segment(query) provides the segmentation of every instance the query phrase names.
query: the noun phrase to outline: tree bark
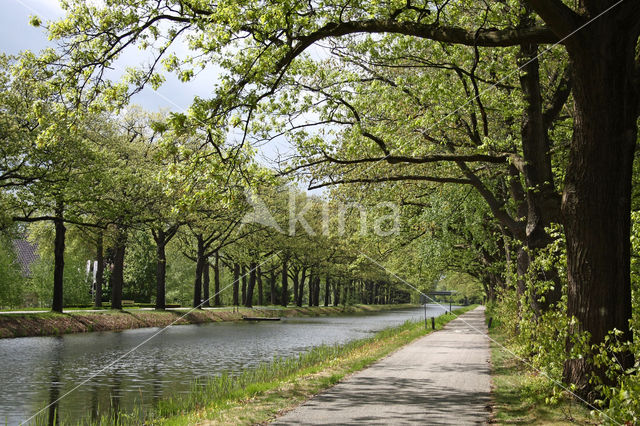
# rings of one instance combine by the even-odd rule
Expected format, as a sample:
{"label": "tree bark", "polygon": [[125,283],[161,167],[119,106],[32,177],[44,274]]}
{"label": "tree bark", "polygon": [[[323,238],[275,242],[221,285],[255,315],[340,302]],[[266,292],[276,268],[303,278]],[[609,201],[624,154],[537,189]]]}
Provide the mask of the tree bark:
{"label": "tree bark", "polygon": [[308,306],[315,306],[315,276],[312,270],[309,275],[309,281],[308,302]]}
{"label": "tree bark", "polygon": [[319,306],[320,304],[321,279],[319,274],[315,276],[314,283],[314,306]]}
{"label": "tree bark", "polygon": [[283,260],[281,280],[282,287],[281,290],[281,305],[285,307],[288,306],[289,299],[288,284],[288,261],[285,257]]}
{"label": "tree bark", "polygon": [[210,269],[209,258],[205,257],[204,261],[203,276],[203,298],[202,307],[210,307],[210,301],[209,303],[210,295]]}
{"label": "tree bark", "polygon": [[215,250],[214,257],[214,263],[213,267],[214,271],[214,297],[213,295],[214,302],[214,306],[221,306],[220,289],[220,264],[219,260],[220,260],[219,252]]}
{"label": "tree bark", "polygon": [[54,221],[55,230],[54,249],[54,274],[52,306],[52,311],[57,312],[63,312],[63,291],[64,269],[64,259],[65,243],[66,229],[63,217],[64,209],[63,205],[60,201],[56,207],[56,218]]}
{"label": "tree bark", "polygon": [[256,273],[256,277],[258,292],[258,303],[259,307],[264,305],[263,292],[263,288],[262,275],[261,271],[260,266],[257,266]]}
{"label": "tree bark", "polygon": [[159,229],[154,232],[154,237],[156,244],[157,265],[156,266],[156,293],[155,310],[164,310],[166,306],[166,237],[163,229]]}
{"label": "tree bark", "polygon": [[328,273],[325,278],[325,282],[324,301],[324,307],[328,307],[330,303],[330,296],[331,290],[330,277]]}
{"label": "tree bark", "polygon": [[127,239],[127,231],[120,227],[116,227],[116,234],[114,250],[113,268],[111,276],[111,285],[112,289],[111,302],[111,309],[118,310],[122,309],[123,276],[125,255]]}
{"label": "tree bark", "polygon": [[523,168],[526,187],[527,222],[526,233],[527,245],[531,248],[543,248],[551,241],[544,228],[551,223],[560,221],[560,198],[555,188],[551,162],[549,137],[543,114],[543,103],[541,93],[537,45],[522,45],[519,53],[521,66],[520,83],[523,94],[525,105],[521,130],[524,163]]}
{"label": "tree bark", "polygon": [[162,225],[152,230],[152,235],[156,244],[156,263],[156,297],[155,310],[164,310],[166,307],[166,247],[169,242],[176,234],[179,228],[179,224],[173,224],[165,230]]}
{"label": "tree bark", "polygon": [[333,283],[333,305],[335,306],[339,306],[341,301],[340,298],[341,287],[340,284],[340,280],[334,280]]}
{"label": "tree bark", "polygon": [[194,285],[193,299],[192,306],[195,308],[201,308],[202,298],[202,283],[203,273],[205,266],[205,254],[204,241],[202,235],[197,235],[196,238],[197,242],[196,263],[196,267]]}
{"label": "tree bark", "polygon": [[300,280],[298,284],[297,292],[298,294],[296,302],[297,307],[301,307],[303,303],[304,287],[305,281],[307,277],[306,276],[307,268],[303,266],[302,270]]}
{"label": "tree bark", "polygon": [[292,271],[293,272],[292,276],[293,286],[293,304],[297,304],[298,299],[299,283],[299,269],[295,266]]}
{"label": "tree bark", "polygon": [[255,262],[251,262],[249,266],[249,277],[248,284],[244,301],[244,307],[253,307],[253,297],[254,289],[256,284],[257,266]]}
{"label": "tree bark", "polygon": [[[520,81],[525,103],[525,109],[521,131],[524,162],[524,175],[526,186],[527,223],[524,243],[528,250],[527,270],[532,263],[531,257],[536,255],[537,251],[548,246],[553,240],[546,230],[551,223],[560,221],[560,198],[556,191],[551,163],[550,146],[547,124],[543,112],[543,103],[541,93],[537,45],[522,45],[520,51],[520,59],[522,63]],[[553,289],[542,295],[532,291],[530,302],[534,310],[538,315],[552,307],[560,300],[562,293],[561,282],[555,267],[536,272],[537,281],[553,281]]]}
{"label": "tree bark", "polygon": [[247,277],[246,268],[243,264],[241,267],[241,275],[242,273],[241,280],[241,300],[243,305],[246,305],[247,287]]}
{"label": "tree bark", "polygon": [[233,265],[233,273],[234,277],[233,286],[233,302],[232,302],[234,306],[239,306],[239,288],[240,272],[240,268],[239,264],[235,263]]}
{"label": "tree bark", "polygon": [[[591,335],[590,344],[601,344],[608,333],[615,328],[623,332],[621,339],[632,340],[628,322],[631,318],[630,254],[630,221],[632,166],[637,134],[638,99],[634,68],[634,56],[638,34],[629,38],[630,31],[615,14],[602,16],[580,35],[587,40],[578,48],[568,50],[573,61],[575,113],[574,126],[562,204],[567,244],[568,284],[568,316],[578,319],[572,333],[586,331]],[[594,373],[607,383],[604,372],[595,368],[589,359],[567,360],[564,369],[564,380],[577,386],[580,394],[590,400],[595,397],[594,384],[589,381],[590,374]],[[627,352],[616,356],[624,368],[633,365],[633,356]]]}

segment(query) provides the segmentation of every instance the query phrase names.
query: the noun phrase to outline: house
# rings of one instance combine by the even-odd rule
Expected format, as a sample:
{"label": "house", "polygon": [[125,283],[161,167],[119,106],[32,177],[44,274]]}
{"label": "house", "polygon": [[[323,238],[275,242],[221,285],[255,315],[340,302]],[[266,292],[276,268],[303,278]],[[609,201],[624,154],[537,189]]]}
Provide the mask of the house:
{"label": "house", "polygon": [[37,252],[37,247],[35,244],[24,239],[13,240],[13,246],[17,261],[21,268],[22,273],[25,277],[29,277],[31,274],[31,268],[34,263],[39,259]]}

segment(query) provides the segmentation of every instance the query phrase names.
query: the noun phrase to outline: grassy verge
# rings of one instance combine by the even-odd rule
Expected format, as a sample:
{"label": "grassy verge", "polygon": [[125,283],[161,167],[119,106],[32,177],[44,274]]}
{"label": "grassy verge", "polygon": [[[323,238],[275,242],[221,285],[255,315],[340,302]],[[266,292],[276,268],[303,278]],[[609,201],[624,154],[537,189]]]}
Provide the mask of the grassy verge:
{"label": "grassy verge", "polygon": [[539,424],[550,425],[583,424],[594,423],[588,408],[565,395],[559,395],[558,402],[551,404],[546,397],[553,385],[548,378],[532,370],[503,348],[508,342],[499,322],[494,318],[489,333],[493,340],[491,344],[493,410],[492,418],[494,424]]}
{"label": "grassy verge", "polygon": [[122,330],[149,327],[163,327],[173,323],[178,325],[241,320],[243,315],[271,317],[325,316],[376,312],[386,310],[413,307],[418,305],[402,304],[404,305],[360,305],[333,307],[288,307],[240,308],[228,307],[220,309],[206,309],[189,311],[189,308],[174,310],[161,311],[133,309],[93,312],[73,311],[62,313],[43,312],[16,314],[0,313],[0,338],[35,336],[46,336],[96,331]]}
{"label": "grassy verge", "polygon": [[[224,374],[195,384],[191,393],[171,399],[162,400],[151,412],[127,414],[119,413],[116,418],[104,416],[99,423],[124,425],[141,423],[159,425],[222,424],[254,424],[266,422],[275,418],[278,414],[293,408],[319,392],[332,386],[348,375],[368,366],[414,340],[431,332],[430,328],[426,331],[423,321],[406,323],[401,326],[384,330],[369,338],[355,341],[342,345],[317,347],[296,357],[278,359],[237,375]],[[461,314],[477,306],[473,305],[436,318],[436,329],[441,329],[445,324]]]}

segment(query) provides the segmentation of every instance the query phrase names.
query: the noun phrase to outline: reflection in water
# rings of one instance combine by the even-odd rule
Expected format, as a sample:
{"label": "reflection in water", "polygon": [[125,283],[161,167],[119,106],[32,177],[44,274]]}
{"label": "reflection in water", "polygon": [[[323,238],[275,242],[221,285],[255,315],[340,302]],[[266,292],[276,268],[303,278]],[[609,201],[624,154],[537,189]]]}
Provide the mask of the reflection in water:
{"label": "reflection in water", "polygon": [[57,416],[58,410],[58,400],[60,393],[58,385],[59,379],[59,374],[53,374],[52,377],[52,381],[50,387],[49,397],[48,420],[48,426],[59,425],[59,417]]}
{"label": "reflection in water", "polygon": [[90,406],[91,420],[95,422],[99,417],[98,405],[99,401],[98,390],[98,386],[93,382],[87,386],[90,388],[89,394],[91,395],[90,400]]}
{"label": "reflection in water", "polygon": [[58,406],[58,401],[60,397],[60,382],[61,370],[63,366],[62,359],[63,342],[61,337],[54,337],[54,338],[58,345],[57,349],[52,351],[51,370],[49,383],[48,418],[48,425],[51,426],[58,425],[60,422]]}
{"label": "reflection in water", "polygon": [[120,412],[120,405],[122,385],[122,377],[119,371],[114,371],[113,376],[109,390],[111,412],[114,416],[114,418],[116,425]]}
{"label": "reflection in water", "polygon": [[[190,391],[194,381],[217,375],[224,371],[235,373],[271,360],[275,357],[288,357],[322,344],[340,344],[355,339],[366,337],[384,328],[400,324],[409,319],[420,320],[424,314],[422,308],[387,312],[371,315],[284,319],[279,322],[252,323],[248,322],[203,324],[171,327],[105,371],[100,371],[112,362],[156,332],[157,328],[138,329],[121,332],[99,332],[52,337],[0,339],[0,380],[3,390],[0,402],[0,419],[9,424],[19,424],[92,375],[101,372],[86,384],[46,410],[50,424],[88,417],[98,420],[111,410],[126,412],[145,411],[161,399]],[[440,308],[433,306],[428,309],[427,316],[437,316],[443,312]]]}
{"label": "reflection in water", "polygon": [[[160,372],[157,366],[157,363],[153,363],[152,370],[151,372],[152,376],[152,404],[155,405],[158,403],[162,394],[162,383],[163,383],[161,379]],[[159,350],[160,354],[163,351]]]}

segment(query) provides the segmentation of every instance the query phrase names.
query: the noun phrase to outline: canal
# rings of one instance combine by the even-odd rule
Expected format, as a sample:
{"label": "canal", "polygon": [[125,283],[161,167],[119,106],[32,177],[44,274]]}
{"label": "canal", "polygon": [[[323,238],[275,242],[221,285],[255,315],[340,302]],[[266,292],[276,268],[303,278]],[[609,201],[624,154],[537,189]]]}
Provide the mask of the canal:
{"label": "canal", "polygon": [[[425,311],[420,308],[388,311],[378,313],[331,317],[288,318],[275,322],[232,322],[174,326],[155,337],[110,368],[104,368],[157,332],[157,327],[114,332],[98,332],[50,337],[0,339],[0,381],[2,388],[0,403],[0,424],[19,424],[94,374],[100,373],[85,384],[56,403],[58,416],[65,422],[90,417],[98,418],[112,410],[124,412],[145,411],[160,399],[191,391],[194,381],[217,375],[224,371],[236,373],[277,357],[289,357],[323,344],[339,344],[369,336],[385,328],[399,325],[408,320],[421,320]],[[441,307],[427,304],[427,316],[437,316],[445,312]],[[46,418],[46,411],[39,418]]]}

